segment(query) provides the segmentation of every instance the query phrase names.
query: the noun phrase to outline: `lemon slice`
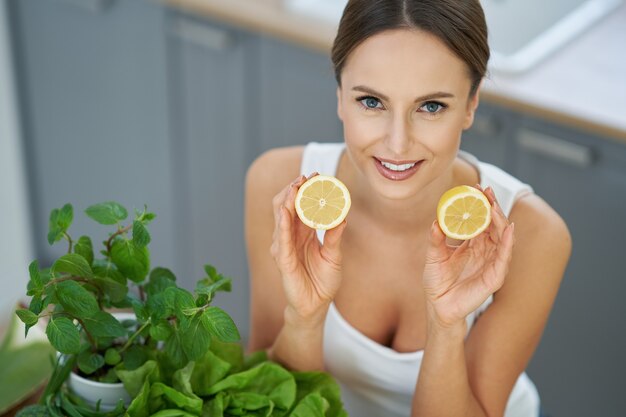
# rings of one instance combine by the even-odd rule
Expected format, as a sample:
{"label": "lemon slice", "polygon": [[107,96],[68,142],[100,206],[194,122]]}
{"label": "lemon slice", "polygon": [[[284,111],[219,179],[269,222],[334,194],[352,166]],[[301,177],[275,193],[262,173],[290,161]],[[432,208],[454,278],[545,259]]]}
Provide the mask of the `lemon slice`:
{"label": "lemon slice", "polygon": [[317,229],[326,230],[331,229],[339,225],[346,217],[351,205],[351,201],[349,192],[346,186],[339,180],[332,176],[318,175],[308,179],[299,189],[295,201],[295,206],[297,214],[303,223],[312,228]]}
{"label": "lemon slice", "polygon": [[440,199],[437,208],[437,217],[439,225],[444,234],[451,238],[459,240],[467,240],[477,236],[485,230],[489,225],[491,221],[491,206],[486,196],[478,189],[466,185],[462,185],[453,188],[445,192]]}

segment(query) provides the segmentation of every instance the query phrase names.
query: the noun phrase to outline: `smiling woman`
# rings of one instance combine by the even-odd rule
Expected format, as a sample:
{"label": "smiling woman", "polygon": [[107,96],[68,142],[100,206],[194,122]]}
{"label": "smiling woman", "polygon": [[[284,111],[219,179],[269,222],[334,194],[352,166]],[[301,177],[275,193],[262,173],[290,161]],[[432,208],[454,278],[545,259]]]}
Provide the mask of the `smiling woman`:
{"label": "smiling woman", "polygon": [[[248,170],[246,198],[246,235],[251,276],[251,324],[250,349],[266,348],[272,358],[295,370],[326,369],[340,381],[346,409],[355,417],[448,415],[530,417],[539,415],[539,394],[524,370],[539,341],[570,254],[569,231],[557,213],[532,192],[532,188],[503,171],[459,150],[463,131],[471,127],[489,57],[485,19],[478,0],[350,0],[344,12],[332,52],[337,84],[337,114],[343,125],[343,142],[271,150],[258,158]],[[449,245],[436,220],[437,203],[445,191],[457,186],[472,186],[485,191],[492,217],[486,231],[458,246]],[[301,222],[293,205],[299,188],[315,173],[336,176],[349,189],[352,205],[345,221],[329,231],[314,231]]]}

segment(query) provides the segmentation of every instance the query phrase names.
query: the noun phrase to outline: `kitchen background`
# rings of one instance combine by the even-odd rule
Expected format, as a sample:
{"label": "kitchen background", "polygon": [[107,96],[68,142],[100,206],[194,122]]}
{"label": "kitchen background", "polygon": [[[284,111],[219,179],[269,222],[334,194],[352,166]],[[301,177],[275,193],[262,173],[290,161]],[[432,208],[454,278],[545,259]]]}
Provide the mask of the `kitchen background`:
{"label": "kitchen background", "polygon": [[[248,288],[243,229],[243,185],[246,168],[257,155],[272,147],[318,141],[341,141],[341,126],[336,116],[335,85],[328,54],[343,0],[0,0],[0,311],[5,322],[26,287],[28,262],[36,258],[45,266],[65,248],[46,244],[49,211],[70,201],[75,208],[74,234],[102,234],[104,229],[84,217],[83,210],[93,203],[115,199],[131,209],[147,206],[158,215],[152,226],[152,264],[171,268],[188,288],[203,274],[202,265],[210,262],[233,279],[233,293],[219,295],[217,303],[231,312],[245,339],[248,329]],[[464,135],[463,148],[525,180],[566,219],[574,239],[573,255],[543,339],[527,371],[539,389],[545,409],[550,417],[625,416],[624,379],[626,372],[626,261],[624,240],[626,226],[626,3],[611,0],[501,1],[484,1],[492,33],[494,59],[474,127]]]}

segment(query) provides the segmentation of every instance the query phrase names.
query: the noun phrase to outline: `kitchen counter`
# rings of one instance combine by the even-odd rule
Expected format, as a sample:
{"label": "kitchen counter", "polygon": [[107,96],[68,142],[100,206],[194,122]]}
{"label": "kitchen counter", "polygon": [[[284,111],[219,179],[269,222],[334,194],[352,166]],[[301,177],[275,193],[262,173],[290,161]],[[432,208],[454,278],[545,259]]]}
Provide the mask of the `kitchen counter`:
{"label": "kitchen counter", "polygon": [[[570,43],[528,71],[517,75],[490,74],[482,90],[481,98],[487,101],[580,129],[598,135],[626,142],[626,55],[623,51],[626,40],[626,1],[613,14],[604,19]],[[163,0],[166,4],[184,11],[217,19],[235,25],[277,37],[325,53],[329,53],[336,31],[336,25],[310,17],[293,13],[283,8],[283,0]]]}

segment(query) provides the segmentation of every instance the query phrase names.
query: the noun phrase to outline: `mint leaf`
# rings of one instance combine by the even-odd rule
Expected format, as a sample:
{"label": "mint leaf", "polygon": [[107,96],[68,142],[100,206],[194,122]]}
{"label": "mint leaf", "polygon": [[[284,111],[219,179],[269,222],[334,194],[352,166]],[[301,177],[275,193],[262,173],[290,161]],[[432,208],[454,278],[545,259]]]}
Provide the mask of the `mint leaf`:
{"label": "mint leaf", "polygon": [[127,286],[107,277],[94,277],[92,281],[112,302],[116,303],[124,300],[128,291],[128,287]]}
{"label": "mint leaf", "polygon": [[118,350],[114,348],[108,348],[105,353],[104,359],[106,364],[111,365],[117,365],[121,360],[121,356]]}
{"label": "mint leaf", "polygon": [[38,321],[38,315],[27,309],[20,309],[15,311],[20,320],[25,324],[30,326],[35,325]]}
{"label": "mint leaf", "polygon": [[146,247],[137,246],[132,240],[118,239],[114,241],[111,250],[111,256],[112,260],[122,274],[137,283],[143,281],[148,274],[150,265],[149,258],[149,253]]}
{"label": "mint leaf", "polygon": [[114,338],[126,336],[126,330],[122,324],[111,314],[103,311],[99,311],[89,317],[83,319],[83,322],[88,332],[97,338]]}
{"label": "mint leaf", "polygon": [[52,274],[61,273],[65,273],[73,276],[82,277],[93,277],[93,273],[91,268],[86,259],[82,256],[78,254],[74,254],[70,253],[62,256],[53,263],[52,270]]}
{"label": "mint leaf", "polygon": [[51,318],[46,328],[46,333],[49,340],[53,347],[59,352],[69,354],[78,353],[80,348],[80,339],[79,332],[75,325],[67,318],[63,317],[59,318]]}
{"label": "mint leaf", "polygon": [[85,212],[88,216],[97,222],[104,225],[112,225],[117,223],[126,219],[128,215],[126,208],[116,202],[110,201],[109,202],[105,202],[88,207]]}
{"label": "mint leaf", "polygon": [[72,223],[73,217],[73,208],[70,204],[66,204],[60,209],[53,209],[50,214],[49,221],[49,226],[48,241],[50,245],[62,239],[64,234]]}
{"label": "mint leaf", "polygon": [[148,296],[155,295],[162,292],[167,288],[176,286],[175,282],[176,278],[174,274],[169,269],[160,267],[156,267],[150,272],[149,283],[145,287]]}
{"label": "mint leaf", "polygon": [[167,340],[170,336],[173,330],[170,324],[165,320],[161,320],[155,324],[151,324],[149,332],[151,337],[158,341],[163,341]]}
{"label": "mint leaf", "polygon": [[183,349],[183,343],[181,339],[181,335],[179,331],[174,331],[165,343],[165,351],[167,356],[172,362],[176,369],[184,366],[187,361],[185,353]]}
{"label": "mint leaf", "polygon": [[82,256],[87,262],[90,266],[93,263],[94,257],[92,244],[91,239],[87,236],[81,236],[76,243],[74,247],[74,252]]}
{"label": "mint leaf", "polygon": [[217,307],[209,307],[201,314],[201,319],[204,326],[212,335],[224,342],[236,342],[240,340],[240,335],[234,322],[230,316],[223,310]]}
{"label": "mint leaf", "polygon": [[110,278],[119,283],[126,286],[127,280],[119,271],[114,263],[113,263],[107,259],[97,259],[93,261],[92,270],[95,276],[102,277],[106,277]]}
{"label": "mint leaf", "polygon": [[88,349],[84,351],[79,354],[77,360],[77,364],[80,370],[84,373],[88,375],[92,374],[97,370],[103,367],[105,363],[103,356]]}
{"label": "mint leaf", "polygon": [[136,245],[141,247],[146,246],[150,243],[151,239],[150,235],[146,227],[141,221],[135,220],[133,223],[133,240]]}
{"label": "mint leaf", "polygon": [[99,308],[97,301],[94,295],[88,291],[75,281],[67,280],[69,281],[62,281],[56,285],[56,297],[65,310],[76,316],[83,317],[89,317],[98,312]]}
{"label": "mint leaf", "polygon": [[211,335],[206,327],[202,323],[200,316],[196,316],[181,323],[180,333],[181,333],[183,348],[185,353],[190,360],[195,360],[203,356],[209,348],[211,341]]}
{"label": "mint leaf", "polygon": [[210,282],[210,280],[206,279],[201,280],[196,284],[196,288],[195,293],[202,295],[206,295],[209,302],[213,297],[215,292],[220,291],[231,291],[231,278],[221,277],[214,282]]}
{"label": "mint leaf", "polygon": [[193,392],[200,396],[206,396],[208,390],[212,385],[226,377],[231,369],[231,364],[223,360],[211,351],[209,351],[201,358],[196,360],[191,377],[190,381]]}
{"label": "mint leaf", "polygon": [[41,292],[43,289],[43,282],[40,274],[38,262],[36,259],[29,264],[29,271],[31,287],[34,291]]}

